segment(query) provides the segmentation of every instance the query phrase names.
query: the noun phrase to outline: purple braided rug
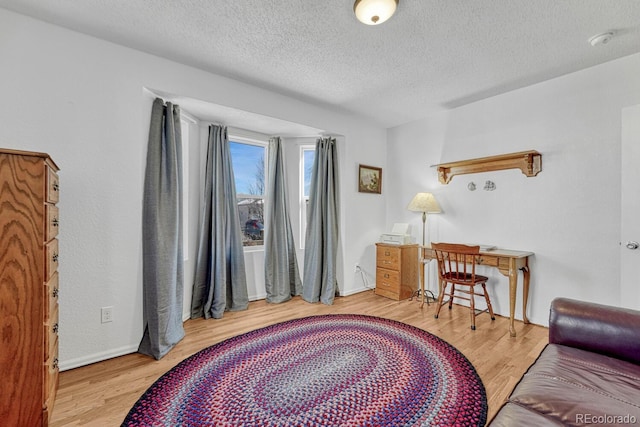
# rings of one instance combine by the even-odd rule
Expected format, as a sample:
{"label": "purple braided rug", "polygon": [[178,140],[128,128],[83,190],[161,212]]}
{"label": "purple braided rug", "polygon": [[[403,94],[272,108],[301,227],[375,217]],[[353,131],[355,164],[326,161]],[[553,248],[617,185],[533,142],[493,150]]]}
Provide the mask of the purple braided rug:
{"label": "purple braided rug", "polygon": [[487,414],[487,404],[484,386],[470,362],[451,345],[421,329],[392,320],[360,315],[324,315],[293,320],[256,330],[227,340],[205,349],[183,361],[164,375],[149,388],[128,413],[122,426],[424,426],[484,426]]}

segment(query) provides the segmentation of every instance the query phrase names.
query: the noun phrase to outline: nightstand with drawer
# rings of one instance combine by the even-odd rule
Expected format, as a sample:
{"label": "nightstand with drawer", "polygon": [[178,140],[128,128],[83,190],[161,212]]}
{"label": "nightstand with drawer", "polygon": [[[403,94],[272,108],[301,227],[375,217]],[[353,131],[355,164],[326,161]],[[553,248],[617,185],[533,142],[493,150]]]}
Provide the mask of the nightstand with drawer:
{"label": "nightstand with drawer", "polygon": [[375,294],[396,300],[403,300],[408,298],[417,290],[418,280],[418,244],[402,245],[376,243],[376,283]]}

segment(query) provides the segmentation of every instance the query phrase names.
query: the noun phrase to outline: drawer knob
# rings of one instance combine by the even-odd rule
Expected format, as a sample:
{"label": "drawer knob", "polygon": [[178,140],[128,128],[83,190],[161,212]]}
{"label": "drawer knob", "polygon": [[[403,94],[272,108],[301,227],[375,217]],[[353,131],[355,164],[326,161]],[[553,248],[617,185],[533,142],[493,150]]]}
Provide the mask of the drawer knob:
{"label": "drawer knob", "polygon": [[59,226],[59,222],[58,218],[53,218],[52,222],[52,226],[57,227]]}
{"label": "drawer knob", "polygon": [[53,333],[58,334],[59,327],[58,323],[55,323],[53,326],[52,331],[53,329]]}
{"label": "drawer knob", "polygon": [[52,294],[54,298],[57,298],[59,294],[59,290],[57,287],[53,289]]}
{"label": "drawer knob", "polygon": [[59,184],[58,182],[54,182],[52,186],[52,187],[54,191],[59,191]]}
{"label": "drawer knob", "polygon": [[59,255],[57,254],[59,253],[54,253],[52,257],[52,261],[54,262],[58,262]]}
{"label": "drawer knob", "polygon": [[52,367],[53,369],[57,369],[59,364],[59,361],[57,357],[53,359]]}
{"label": "drawer knob", "polygon": [[389,278],[389,274],[387,272],[385,275],[384,273],[384,278]]}

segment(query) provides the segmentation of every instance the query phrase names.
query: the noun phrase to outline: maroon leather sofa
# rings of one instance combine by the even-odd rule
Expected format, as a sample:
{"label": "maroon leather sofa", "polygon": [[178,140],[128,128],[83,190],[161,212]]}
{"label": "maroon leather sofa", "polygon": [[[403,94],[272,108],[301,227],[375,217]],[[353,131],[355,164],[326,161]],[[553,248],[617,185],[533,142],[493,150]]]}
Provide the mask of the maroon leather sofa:
{"label": "maroon leather sofa", "polygon": [[549,343],[523,376],[499,411],[490,422],[490,426],[587,426],[640,425],[640,311],[631,310],[562,298],[558,298],[551,303],[549,329]]}

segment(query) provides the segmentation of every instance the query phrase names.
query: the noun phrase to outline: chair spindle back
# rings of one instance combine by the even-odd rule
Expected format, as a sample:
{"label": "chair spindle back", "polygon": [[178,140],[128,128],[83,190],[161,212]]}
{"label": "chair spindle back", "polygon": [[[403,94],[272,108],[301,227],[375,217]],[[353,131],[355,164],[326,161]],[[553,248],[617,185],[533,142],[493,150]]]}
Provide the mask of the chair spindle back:
{"label": "chair spindle back", "polygon": [[432,243],[431,247],[435,250],[438,265],[440,278],[448,277],[460,280],[475,280],[475,273],[476,259],[479,254],[480,246],[472,246],[460,244],[442,243]]}

